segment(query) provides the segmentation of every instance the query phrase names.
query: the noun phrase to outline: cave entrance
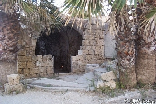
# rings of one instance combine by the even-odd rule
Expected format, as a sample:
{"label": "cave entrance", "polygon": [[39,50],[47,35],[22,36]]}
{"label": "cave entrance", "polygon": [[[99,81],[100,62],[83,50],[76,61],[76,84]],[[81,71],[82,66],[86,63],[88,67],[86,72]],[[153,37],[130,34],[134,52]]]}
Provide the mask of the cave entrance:
{"label": "cave entrance", "polygon": [[76,56],[78,53],[78,49],[79,51],[81,44],[82,46],[82,35],[72,28],[68,26],[64,27],[62,27],[61,30],[59,30],[56,28],[52,28],[51,31],[50,35],[45,34],[47,33],[46,31],[42,32],[41,31],[41,36],[37,39],[35,53],[37,55],[50,55],[54,56],[54,72],[57,73],[67,73],[71,72],[71,56]]}

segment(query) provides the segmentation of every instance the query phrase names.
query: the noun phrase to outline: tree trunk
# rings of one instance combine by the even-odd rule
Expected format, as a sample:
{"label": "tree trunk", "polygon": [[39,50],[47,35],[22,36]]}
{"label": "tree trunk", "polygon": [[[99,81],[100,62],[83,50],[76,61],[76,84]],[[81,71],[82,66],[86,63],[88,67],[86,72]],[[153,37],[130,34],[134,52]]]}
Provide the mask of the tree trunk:
{"label": "tree trunk", "polygon": [[130,88],[135,86],[137,82],[136,78],[135,63],[135,52],[136,54],[135,47],[135,40],[134,31],[130,30],[132,29],[134,25],[133,26],[132,21],[131,21],[126,17],[130,17],[129,16],[126,10],[124,11],[123,12],[123,13],[117,16],[118,31],[118,35],[116,36],[117,46],[117,54],[119,70],[119,76],[120,76],[119,78],[121,85],[125,87],[126,88]]}
{"label": "tree trunk", "polygon": [[155,81],[156,74],[155,67],[156,63],[155,65],[155,56],[156,55],[147,53],[140,49],[139,51],[138,49],[136,61],[136,65],[137,81],[140,83],[149,84],[153,84]]}
{"label": "tree trunk", "polygon": [[[155,23],[152,19],[151,17],[151,19],[147,24],[146,22],[145,26],[140,25],[139,29],[138,30],[138,38],[136,42],[137,46],[136,64],[136,68],[137,80],[139,83],[149,84],[153,84],[155,81],[156,72],[155,68],[156,64],[155,59],[155,51],[156,47],[155,34],[156,32]],[[142,10],[143,15],[145,15],[149,13],[149,11],[150,7],[147,5],[143,5],[146,7],[142,8],[140,7],[141,12]],[[138,15],[138,20],[141,25],[142,21],[146,19],[147,18],[140,18]]]}

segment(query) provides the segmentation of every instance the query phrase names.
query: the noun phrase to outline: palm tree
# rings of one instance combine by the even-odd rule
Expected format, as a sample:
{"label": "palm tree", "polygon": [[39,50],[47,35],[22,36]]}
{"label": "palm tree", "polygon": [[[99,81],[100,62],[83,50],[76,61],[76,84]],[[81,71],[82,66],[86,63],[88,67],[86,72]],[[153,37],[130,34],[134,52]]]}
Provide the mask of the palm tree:
{"label": "palm tree", "polygon": [[132,87],[136,85],[138,83],[136,82],[143,83],[149,83],[153,84],[155,80],[155,56],[154,51],[156,47],[155,44],[155,31],[156,31],[155,27],[156,19],[155,20],[156,12],[156,7],[155,9],[156,4],[155,0],[129,0],[129,5],[127,5],[127,0],[65,0],[64,7],[68,12],[71,16],[78,16],[83,18],[84,16],[85,11],[87,11],[89,19],[93,16],[101,16],[103,9],[104,11],[103,2],[108,3],[108,6],[111,6],[110,21],[110,29],[114,30],[116,31],[117,51],[118,66],[119,68],[120,78],[121,85],[122,85],[126,88]]}
{"label": "palm tree", "polygon": [[[20,13],[20,22],[24,23],[24,24],[28,25],[34,29],[41,30],[46,27],[53,26],[58,27],[58,23],[60,25],[62,25],[62,21],[59,15],[60,14],[57,7],[53,5],[53,0],[49,1],[50,0],[41,0],[39,3],[35,0],[1,0],[0,1],[2,1],[3,7],[4,7],[4,11],[9,14],[18,13]],[[42,24],[43,26],[41,29]]]}

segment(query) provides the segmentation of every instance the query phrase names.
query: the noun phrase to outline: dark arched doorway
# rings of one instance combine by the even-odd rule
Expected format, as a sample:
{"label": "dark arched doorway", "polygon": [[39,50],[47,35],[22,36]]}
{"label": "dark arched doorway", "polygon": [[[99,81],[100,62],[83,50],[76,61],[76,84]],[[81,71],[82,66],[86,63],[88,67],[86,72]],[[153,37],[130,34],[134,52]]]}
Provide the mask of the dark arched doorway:
{"label": "dark arched doorway", "polygon": [[63,27],[62,27],[61,31],[56,28],[52,28],[51,31],[50,35],[47,35],[46,32],[47,31],[41,32],[41,36],[38,39],[36,45],[35,54],[38,55],[50,55],[54,56],[54,72],[57,73],[67,73],[71,72],[71,56],[76,56],[78,53],[78,49],[79,51],[81,44],[82,46],[82,35],[80,35],[77,31],[72,28],[70,28],[69,26]]}

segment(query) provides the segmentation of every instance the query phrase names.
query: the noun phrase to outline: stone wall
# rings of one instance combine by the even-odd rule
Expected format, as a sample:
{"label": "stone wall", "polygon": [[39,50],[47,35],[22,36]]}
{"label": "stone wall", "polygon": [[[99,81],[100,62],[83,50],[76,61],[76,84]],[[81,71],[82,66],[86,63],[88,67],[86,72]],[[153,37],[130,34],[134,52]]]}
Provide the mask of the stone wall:
{"label": "stone wall", "polygon": [[17,69],[19,74],[24,74],[24,76],[28,78],[33,77],[51,77],[54,72],[53,69],[53,60],[52,55],[47,55],[41,56],[43,55],[35,55],[35,50],[37,38],[39,36],[35,35],[40,33],[35,33],[30,31],[27,29],[22,29],[22,35],[19,36],[18,45],[19,48],[20,46],[20,50],[18,51],[17,60]]}
{"label": "stone wall", "polygon": [[82,46],[80,46],[80,50],[78,50],[78,55],[74,56],[70,56],[72,57],[71,59],[72,72],[84,72],[84,71],[86,64],[101,64],[103,63],[105,59],[104,52],[104,35],[103,31],[104,33],[102,26],[101,21],[96,19],[92,19],[91,26],[88,22],[85,26],[85,29],[83,33],[83,35]]}

